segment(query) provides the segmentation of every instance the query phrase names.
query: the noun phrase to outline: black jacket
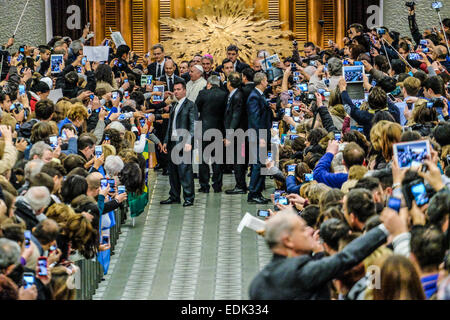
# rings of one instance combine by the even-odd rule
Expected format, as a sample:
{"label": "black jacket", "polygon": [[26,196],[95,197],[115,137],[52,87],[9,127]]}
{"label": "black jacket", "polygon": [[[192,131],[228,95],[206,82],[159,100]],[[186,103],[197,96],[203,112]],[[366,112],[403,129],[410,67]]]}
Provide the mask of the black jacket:
{"label": "black jacket", "polygon": [[353,241],[340,252],[334,255],[317,260],[313,260],[313,256],[307,255],[291,258],[275,254],[272,260],[253,280],[250,286],[249,293],[250,300],[309,300],[330,299],[329,283],[332,279],[353,267],[369,255],[381,245],[386,242],[386,234],[378,226]]}
{"label": "black jacket", "polygon": [[212,128],[214,129],[218,129],[223,133],[224,125],[224,115],[227,102],[227,92],[218,87],[214,86],[209,89],[204,89],[200,91],[196,100],[195,103],[200,114],[199,120],[202,121],[202,133]]}
{"label": "black jacket", "polygon": [[183,74],[179,77],[183,78],[186,83],[188,83],[190,81],[190,77],[189,72],[187,72]]}
{"label": "black jacket", "polygon": [[15,215],[23,219],[26,224],[26,229],[28,230],[32,230],[32,228],[36,226],[39,222],[33,210],[29,204],[23,199],[18,199],[15,205],[16,206]]}
{"label": "black jacket", "polygon": [[[235,71],[241,73],[244,69],[249,68],[249,65],[239,60],[237,60],[237,65],[236,63]],[[223,72],[223,65],[221,65],[217,67],[215,71],[220,73]]]}
{"label": "black jacket", "polygon": [[244,101],[244,103],[246,103],[250,94],[253,90],[255,88],[255,84],[253,82],[249,82],[251,83],[248,83],[243,86],[242,85],[242,90],[244,97],[243,95]]}
{"label": "black jacket", "polygon": [[[162,81],[163,80],[158,80],[156,75],[157,73],[157,62],[153,62],[147,67],[148,75],[152,75],[154,80]],[[177,76],[179,76],[179,70],[177,65],[175,63],[175,70],[174,74]],[[164,74],[165,76],[165,70],[166,69],[162,68],[161,73],[161,78]],[[166,56],[166,58],[165,56],[166,62],[169,57]]]}
{"label": "black jacket", "polygon": [[248,126],[248,120],[246,106],[244,100],[244,94],[240,88],[234,94],[229,102],[226,106],[224,120],[225,129],[231,129],[235,130],[239,128],[246,130]]}
{"label": "black jacket", "polygon": [[128,74],[133,72],[129,66],[128,62],[124,60],[121,58],[118,59],[118,64],[113,67],[112,70],[116,78],[120,77],[120,72],[124,72]]}
{"label": "black jacket", "polygon": [[248,128],[248,114],[246,105],[247,103],[248,98],[250,94],[253,90],[255,88],[255,84],[252,82],[250,83],[245,84],[247,85],[242,86],[243,100],[244,104],[244,108],[245,112],[243,112],[242,117],[243,117],[242,122],[243,124],[242,129],[247,130]]}
{"label": "black jacket", "polygon": [[206,79],[204,80],[208,80],[208,79],[211,75],[215,75],[219,77],[220,79],[220,73],[219,73],[215,71],[211,71],[208,73],[204,72],[203,77]]}
{"label": "black jacket", "polygon": [[329,109],[324,106],[321,107],[317,109],[320,116],[323,127],[328,131],[326,132],[331,132],[338,131],[334,124],[331,116],[328,110]]}
{"label": "black jacket", "polygon": [[[55,90],[56,89],[62,88],[63,93],[64,97],[72,98],[76,98],[82,89],[76,85],[70,85],[66,82],[65,77],[69,72],[75,71],[74,65],[69,64],[60,74],[59,72],[56,82]],[[87,71],[86,74],[87,79],[87,83],[85,89],[95,93],[96,85],[95,73],[91,71]]]}
{"label": "black jacket", "polygon": [[411,130],[416,131],[418,131],[423,137],[426,136],[430,136],[432,132],[433,128],[437,125],[431,123],[423,124],[418,123],[411,126]]}
{"label": "black jacket", "polygon": [[173,75],[173,81],[172,86],[170,89],[167,83],[166,75],[161,76],[159,80],[158,81],[164,82],[164,90],[167,91],[173,92],[173,87],[175,82],[178,81],[184,80],[184,79],[174,74]]}
{"label": "black jacket", "polygon": [[[190,101],[189,99],[185,99],[181,107],[180,107],[176,121],[176,129],[184,129],[189,131],[191,139],[193,145],[194,133],[194,124],[198,119],[198,112],[197,107],[194,102]],[[167,146],[171,140],[172,131],[173,125],[173,121],[175,116],[176,104],[174,104],[171,108],[169,121],[164,142]],[[178,141],[181,142],[181,137],[179,137]]]}

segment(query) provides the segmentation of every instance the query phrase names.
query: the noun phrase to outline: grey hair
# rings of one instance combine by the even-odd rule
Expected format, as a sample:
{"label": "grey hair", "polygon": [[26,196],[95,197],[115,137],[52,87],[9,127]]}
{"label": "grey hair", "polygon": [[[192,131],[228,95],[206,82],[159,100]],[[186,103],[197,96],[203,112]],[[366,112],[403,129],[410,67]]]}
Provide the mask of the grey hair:
{"label": "grey hair", "polygon": [[123,104],[123,107],[122,108],[126,106],[130,106],[135,109],[136,109],[136,101],[131,99],[127,99]]}
{"label": "grey hair", "polygon": [[60,40],[56,42],[55,41],[54,48],[62,46],[66,43],[65,42],[64,40]]}
{"label": "grey hair", "polygon": [[254,81],[255,85],[257,85],[261,84],[262,81],[266,78],[267,78],[266,74],[262,72],[257,72],[254,76]]}
{"label": "grey hair", "polygon": [[205,59],[209,60],[212,64],[214,60],[213,57],[204,55],[203,57],[202,55],[202,60]]}
{"label": "grey hair", "polygon": [[342,70],[343,64],[341,60],[335,57],[333,57],[328,60],[328,69],[331,76],[341,76],[342,74]]}
{"label": "grey hair", "polygon": [[14,264],[19,264],[20,262],[21,249],[17,243],[11,240],[4,238],[0,238],[0,270],[6,269],[8,267]]}
{"label": "grey hair", "polygon": [[35,159],[28,162],[25,166],[24,171],[25,179],[28,180],[32,179],[34,176],[40,172],[45,162],[39,159]]}
{"label": "grey hair", "polygon": [[124,164],[122,160],[119,156],[115,156],[111,155],[106,158],[104,166],[106,173],[109,177],[117,176],[122,170],[124,166]]}
{"label": "grey hair", "polygon": [[208,78],[207,83],[215,86],[220,86],[220,80],[218,76],[216,75],[212,75]]}
{"label": "grey hair", "polygon": [[113,121],[108,127],[108,128],[117,130],[122,133],[126,131],[126,128],[118,121]]}
{"label": "grey hair", "polygon": [[32,187],[28,190],[24,196],[25,201],[29,204],[34,211],[37,211],[47,207],[50,203],[51,199],[49,190],[45,187],[41,186],[35,186],[37,187]]}
{"label": "grey hair", "polygon": [[291,233],[295,225],[295,220],[299,218],[298,214],[294,213],[292,209],[279,211],[275,216],[270,218],[266,223],[265,238],[267,244],[270,249],[275,247],[280,244],[284,235]]}
{"label": "grey hair", "polygon": [[79,40],[75,40],[71,42],[70,48],[75,52],[73,53],[78,54],[79,50],[82,50],[83,49],[83,45],[81,41]]}
{"label": "grey hair", "polygon": [[34,159],[32,158],[36,155],[40,158],[42,158],[43,155],[46,150],[53,152],[53,150],[50,145],[49,145],[42,141],[41,141],[34,143],[30,151],[29,158],[30,159]]}

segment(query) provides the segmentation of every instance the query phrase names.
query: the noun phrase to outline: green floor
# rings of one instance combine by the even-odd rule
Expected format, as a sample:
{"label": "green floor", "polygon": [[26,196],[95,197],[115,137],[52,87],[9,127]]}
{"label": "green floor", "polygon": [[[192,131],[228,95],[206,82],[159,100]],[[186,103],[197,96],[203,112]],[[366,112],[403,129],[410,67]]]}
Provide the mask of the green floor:
{"label": "green floor", "polygon": [[[243,215],[247,212],[255,214],[257,210],[268,207],[247,204],[246,195],[236,195],[196,193],[195,205],[186,209],[179,205],[162,206],[158,203],[168,197],[169,187],[168,177],[151,172],[150,177],[150,202],[148,211],[137,218],[134,228],[129,217],[124,225],[111,262],[110,269],[95,294],[94,300],[110,300],[129,299],[134,300],[157,299],[208,299],[223,300],[248,298],[248,287],[255,274],[270,260],[271,255],[265,244],[263,239],[247,228],[240,235],[236,230]],[[234,176],[224,174],[224,189],[234,188]],[[272,180],[266,180],[266,186],[271,186]],[[267,198],[273,188],[264,192]],[[196,190],[200,187],[196,179]]]}

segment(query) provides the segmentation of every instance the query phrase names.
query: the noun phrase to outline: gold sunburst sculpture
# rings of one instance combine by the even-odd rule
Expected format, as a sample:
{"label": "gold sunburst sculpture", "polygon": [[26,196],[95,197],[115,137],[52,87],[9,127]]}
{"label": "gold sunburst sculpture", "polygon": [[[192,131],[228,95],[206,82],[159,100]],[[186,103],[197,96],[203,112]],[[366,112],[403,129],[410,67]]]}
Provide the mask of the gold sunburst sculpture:
{"label": "gold sunburst sculpture", "polygon": [[265,50],[272,54],[277,53],[285,57],[292,54],[289,38],[291,31],[281,31],[282,22],[265,19],[262,13],[255,12],[255,7],[246,6],[245,1],[213,0],[203,0],[202,6],[198,9],[188,7],[193,13],[193,18],[160,18],[160,23],[169,26],[172,32],[168,35],[169,39],[163,43],[167,51],[175,58],[184,58],[188,60],[198,53],[203,54],[209,54],[220,60],[226,57],[226,47],[231,44],[237,45],[240,50],[240,59],[250,64],[255,57],[258,50]]}

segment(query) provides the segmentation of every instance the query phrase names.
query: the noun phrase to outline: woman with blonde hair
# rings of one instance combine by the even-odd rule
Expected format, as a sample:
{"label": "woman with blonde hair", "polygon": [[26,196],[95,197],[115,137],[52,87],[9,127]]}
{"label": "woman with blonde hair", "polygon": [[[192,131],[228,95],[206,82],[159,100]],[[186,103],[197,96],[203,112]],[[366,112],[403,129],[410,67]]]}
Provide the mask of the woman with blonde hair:
{"label": "woman with blonde hair", "polygon": [[384,125],[381,132],[382,134],[382,139],[381,148],[382,154],[384,158],[387,162],[391,161],[393,156],[393,145],[401,141],[402,127],[397,123],[388,122],[390,123]]}
{"label": "woman with blonde hair", "polygon": [[55,203],[49,207],[46,213],[47,218],[55,220],[61,227],[64,227],[66,223],[71,216],[75,214],[74,210],[69,206],[63,203]]}
{"label": "woman with blonde hair", "polygon": [[103,144],[102,147],[102,151],[104,155],[104,159],[105,159],[109,156],[115,156],[116,154],[116,150],[114,146],[109,144]]}
{"label": "woman with blonde hair", "polygon": [[81,103],[77,102],[78,103],[73,104],[68,111],[67,116],[64,120],[61,120],[58,124],[58,128],[60,132],[63,126],[68,123],[72,123],[78,130],[78,132],[80,135],[83,131],[84,126],[87,119],[89,115],[87,110],[85,106]]}
{"label": "woman with blonde hair", "polygon": [[383,126],[391,122],[384,120],[382,120],[373,125],[370,132],[370,138],[371,146],[369,154],[370,161],[370,165],[369,165],[371,169],[382,169],[386,167],[386,162],[383,157],[381,152],[382,138],[382,130]]}
{"label": "woman with blonde hair", "polygon": [[66,98],[64,98],[60,100],[55,104],[55,112],[52,119],[54,121],[57,123],[63,120],[67,117],[68,112],[72,105],[72,103]]}

